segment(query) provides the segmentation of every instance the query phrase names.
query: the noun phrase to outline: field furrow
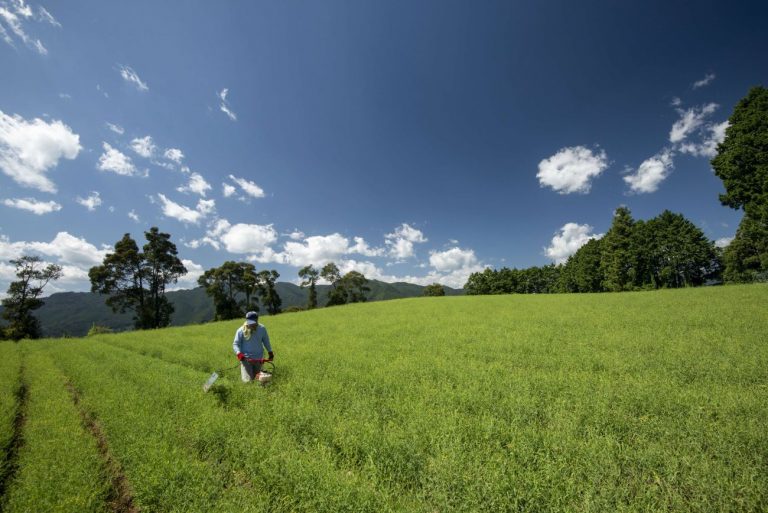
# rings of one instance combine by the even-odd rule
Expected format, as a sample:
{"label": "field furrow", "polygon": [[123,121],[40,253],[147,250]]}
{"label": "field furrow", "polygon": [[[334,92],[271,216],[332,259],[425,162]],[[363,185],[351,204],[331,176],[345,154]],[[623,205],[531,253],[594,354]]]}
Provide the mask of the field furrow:
{"label": "field furrow", "polygon": [[28,389],[23,430],[24,443],[18,453],[18,470],[14,479],[9,486],[5,511],[12,512],[38,511],[55,512],[99,512],[110,511],[106,501],[108,488],[102,465],[94,439],[83,429],[80,416],[64,386],[66,378],[57,370],[50,355],[40,345],[33,342],[23,342],[21,346],[26,355],[24,367],[24,376]]}

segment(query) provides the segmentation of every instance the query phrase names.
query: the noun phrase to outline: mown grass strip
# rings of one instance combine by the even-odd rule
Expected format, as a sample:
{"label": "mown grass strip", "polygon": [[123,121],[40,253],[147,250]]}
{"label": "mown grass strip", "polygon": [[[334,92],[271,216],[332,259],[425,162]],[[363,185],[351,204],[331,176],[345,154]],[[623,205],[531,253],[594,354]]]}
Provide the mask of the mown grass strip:
{"label": "mown grass strip", "polygon": [[83,428],[79,414],[64,387],[65,378],[54,366],[52,360],[36,342],[21,342],[22,350],[28,354],[25,363],[24,374],[28,389],[27,399],[24,406],[23,444],[17,454],[17,471],[8,489],[4,511],[13,512],[45,511],[50,512],[102,512],[109,511],[106,501],[108,486],[100,457],[94,440]]}
{"label": "mown grass strip", "polygon": [[24,376],[22,356],[17,344],[13,342],[0,342],[0,511],[6,498],[7,488],[18,470],[18,452],[22,442],[22,428],[25,420],[27,392]]}

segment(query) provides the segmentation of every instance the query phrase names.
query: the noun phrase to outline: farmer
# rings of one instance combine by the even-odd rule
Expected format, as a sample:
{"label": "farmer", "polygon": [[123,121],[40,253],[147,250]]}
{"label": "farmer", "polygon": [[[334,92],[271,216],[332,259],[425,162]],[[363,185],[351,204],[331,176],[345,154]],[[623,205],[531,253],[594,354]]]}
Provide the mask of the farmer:
{"label": "farmer", "polygon": [[263,351],[265,347],[268,352],[268,359],[272,360],[274,356],[270,343],[266,327],[258,323],[258,312],[251,311],[246,314],[245,322],[236,332],[233,344],[233,349],[237,357],[241,364],[241,377],[243,382],[249,382],[254,380],[257,374],[261,369],[262,364],[253,360],[259,360],[263,358]]}

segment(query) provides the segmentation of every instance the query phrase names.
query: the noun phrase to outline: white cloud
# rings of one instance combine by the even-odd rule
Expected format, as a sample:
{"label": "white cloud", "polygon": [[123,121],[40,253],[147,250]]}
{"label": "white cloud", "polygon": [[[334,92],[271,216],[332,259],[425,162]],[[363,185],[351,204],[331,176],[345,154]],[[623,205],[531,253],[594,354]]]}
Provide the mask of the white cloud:
{"label": "white cloud", "polygon": [[3,205],[13,208],[29,211],[37,215],[42,215],[61,210],[62,206],[54,201],[43,202],[32,198],[15,198],[13,199],[7,199],[3,200]]}
{"label": "white cloud", "polygon": [[225,88],[217,94],[221,101],[220,106],[220,110],[228,116],[231,121],[237,121],[237,116],[230,108],[227,99],[228,92],[228,88]]}
{"label": "white cloud", "polygon": [[72,235],[67,232],[59,232],[53,240],[49,243],[37,242],[26,243],[27,248],[47,256],[58,258],[59,262],[77,267],[87,271],[90,267],[101,264],[109,250],[106,248],[100,250],[84,239]]}
{"label": "white cloud", "polygon": [[586,194],[591,190],[591,180],[600,175],[608,166],[608,160],[605,151],[594,153],[589,149],[583,146],[563,148],[554,155],[539,162],[537,177],[542,187],[547,186],[561,194],[579,193]]}
{"label": "white cloud", "polygon": [[382,256],[385,252],[384,248],[371,248],[365,240],[361,237],[353,237],[355,245],[350,247],[348,251],[350,253],[354,253],[369,257]]}
{"label": "white cloud", "polygon": [[718,105],[714,103],[710,103],[700,107],[694,107],[686,110],[680,109],[676,109],[681,118],[673,124],[669,136],[669,141],[673,143],[681,143],[691,133],[699,128],[703,124],[705,119],[717,109]]}
{"label": "white cloud", "polygon": [[261,253],[277,240],[278,234],[272,225],[262,225],[238,223],[229,227],[221,236],[220,239],[227,251],[231,253],[242,254],[257,254]]}
{"label": "white cloud", "polygon": [[713,73],[708,73],[704,78],[695,82],[692,86],[693,89],[697,89],[705,86],[712,82],[716,77],[717,76]]}
{"label": "white cloud", "polygon": [[689,142],[683,143],[679,145],[679,149],[682,153],[686,153],[695,156],[713,158],[717,155],[717,146],[725,140],[725,131],[730,125],[729,121],[727,120],[721,123],[713,124],[708,125],[700,131],[701,139],[701,143]]}
{"label": "white cloud", "polygon": [[158,197],[161,203],[163,214],[167,217],[175,219],[183,223],[199,224],[200,221],[215,211],[215,204],[214,200],[199,200],[196,208],[192,209],[174,202],[166,197],[164,194],[160,193]]}
{"label": "white cloud", "polygon": [[734,237],[724,237],[717,239],[714,243],[716,247],[720,248],[724,248],[726,247],[733,241]]}
{"label": "white cloud", "polygon": [[86,207],[89,211],[93,211],[102,204],[99,192],[93,190],[90,195],[85,199],[78,196],[76,202]]}
{"label": "white cloud", "polygon": [[176,163],[176,164],[180,164],[184,156],[183,152],[179,149],[175,148],[170,148],[165,150],[164,155],[165,158]]}
{"label": "white cloud", "polygon": [[121,77],[127,82],[133,85],[140,91],[149,91],[148,84],[141,80],[137,73],[129,66],[120,65],[119,69]]}
{"label": "white cloud", "polygon": [[304,232],[302,232],[298,230],[295,230],[289,234],[288,235],[289,238],[293,240],[300,240],[304,238],[305,236]]}
{"label": "white cloud", "polygon": [[430,264],[437,272],[452,272],[461,269],[472,267],[477,265],[477,259],[473,249],[463,249],[455,247],[442,252],[436,251],[430,252]]}
{"label": "white cloud", "polygon": [[140,222],[140,218],[139,218],[138,214],[136,214],[135,210],[131,210],[128,214],[128,217],[137,223]]}
{"label": "white cloud", "polygon": [[414,256],[414,243],[423,243],[427,241],[422,232],[417,229],[412,227],[404,222],[401,226],[397,227],[393,233],[385,235],[385,243],[389,248],[389,255],[398,260],[404,260]]}
{"label": "white cloud", "polygon": [[284,244],[283,258],[286,263],[299,267],[310,265],[321,266],[329,262],[340,260],[343,256],[349,252],[349,240],[345,237],[338,233],[334,233],[326,236],[313,236],[305,238],[303,242],[289,241]]}
{"label": "white cloud", "polygon": [[235,194],[236,190],[236,188],[235,187],[231,185],[226,183],[222,183],[223,193],[224,197],[228,198]]}
{"label": "white cloud", "polygon": [[33,14],[31,8],[25,4],[24,0],[16,0],[10,4],[4,1],[0,2],[0,34],[5,42],[14,48],[14,41],[11,35],[8,31],[12,33],[28,47],[33,49],[42,55],[46,55],[48,51],[39,39],[34,39],[27,34],[24,25],[25,22],[32,18]]}
{"label": "white cloud", "polygon": [[190,289],[198,287],[197,279],[205,272],[205,269],[200,265],[191,260],[186,259],[182,259],[182,263],[188,272],[179,278],[176,284],[171,286],[168,290]]}
{"label": "white cloud", "polygon": [[39,20],[44,21],[56,27],[61,28],[62,26],[44,7],[38,6]]}
{"label": "white cloud", "polygon": [[148,135],[142,138],[134,138],[131,142],[131,147],[135,153],[145,158],[151,158],[156,150],[156,147],[153,142],[151,136]]}
{"label": "white cloud", "polygon": [[249,196],[256,198],[261,198],[265,196],[264,190],[255,183],[243,178],[238,178],[230,174],[229,178],[233,181]]}
{"label": "white cloud", "polygon": [[38,118],[28,121],[17,115],[10,116],[0,111],[0,169],[20,185],[46,192],[53,193],[57,191],[55,184],[45,175],[47,171],[57,166],[60,159],[75,159],[82,148],[79,141],[79,135],[74,133],[71,128],[60,121],[54,120],[49,123]]}
{"label": "white cloud", "polygon": [[681,105],[682,104],[682,100],[678,97],[673,97],[670,103],[672,106],[677,107]]}
{"label": "white cloud", "polygon": [[565,263],[569,257],[590,240],[602,238],[604,234],[592,234],[593,227],[586,224],[581,225],[571,222],[565,224],[553,237],[549,247],[545,248],[545,252],[546,256],[558,264]]}
{"label": "white cloud", "polygon": [[117,134],[122,135],[124,134],[124,128],[119,125],[107,122],[106,125],[108,129]]}
{"label": "white cloud", "polygon": [[634,193],[650,193],[655,192],[658,188],[660,183],[668,177],[674,167],[673,159],[674,153],[669,149],[665,149],[660,153],[646,160],[639,166],[637,170],[623,178],[626,183],[630,186],[630,191]]}
{"label": "white cloud", "polygon": [[204,197],[206,196],[206,191],[212,189],[211,185],[198,173],[194,172],[189,176],[188,185],[177,188],[177,191],[184,193],[188,192],[197,194]]}
{"label": "white cloud", "polygon": [[103,142],[103,147],[104,153],[100,156],[97,168],[102,171],[109,171],[124,176],[134,176],[140,174],[129,157],[105,142]]}

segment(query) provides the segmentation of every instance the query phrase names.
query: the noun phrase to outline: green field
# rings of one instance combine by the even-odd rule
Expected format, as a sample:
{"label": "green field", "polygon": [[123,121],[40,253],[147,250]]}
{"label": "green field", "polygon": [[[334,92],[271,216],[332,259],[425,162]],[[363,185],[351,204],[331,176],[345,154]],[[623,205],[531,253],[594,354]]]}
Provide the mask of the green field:
{"label": "green field", "polygon": [[76,339],[0,343],[0,510],[5,511],[279,512],[618,511],[768,511],[768,285],[754,285],[635,293],[421,298],[345,306],[264,318],[276,353],[277,373],[271,387],[240,384],[237,369],[228,371],[208,394],[201,387],[212,371],[236,364],[230,345],[239,321]]}

